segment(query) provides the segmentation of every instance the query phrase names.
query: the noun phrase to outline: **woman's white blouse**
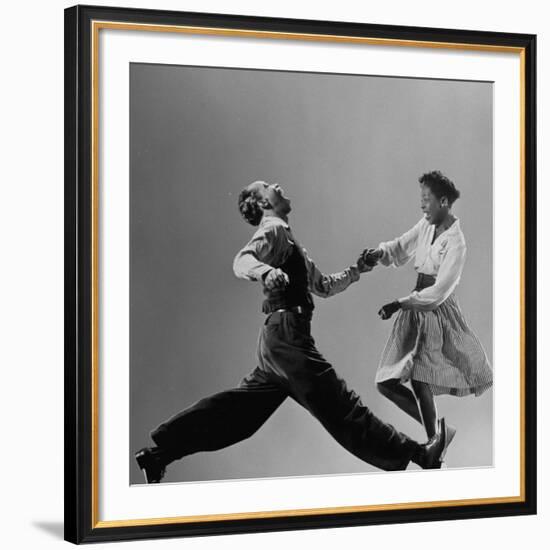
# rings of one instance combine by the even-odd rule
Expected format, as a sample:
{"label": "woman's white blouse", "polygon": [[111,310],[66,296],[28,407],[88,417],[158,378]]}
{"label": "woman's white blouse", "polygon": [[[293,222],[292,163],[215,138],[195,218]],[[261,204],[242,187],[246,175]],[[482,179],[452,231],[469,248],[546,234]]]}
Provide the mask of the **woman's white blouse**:
{"label": "woman's white blouse", "polygon": [[423,217],[414,227],[399,237],[391,241],[380,243],[379,247],[383,252],[380,262],[384,265],[398,267],[404,265],[414,257],[414,268],[419,273],[435,276],[436,280],[434,285],[419,291],[414,291],[408,296],[398,299],[404,309],[414,309],[426,311],[433,310],[445,301],[452,293],[459,282],[465,261],[466,253],[466,244],[458,219],[432,243],[435,227]]}

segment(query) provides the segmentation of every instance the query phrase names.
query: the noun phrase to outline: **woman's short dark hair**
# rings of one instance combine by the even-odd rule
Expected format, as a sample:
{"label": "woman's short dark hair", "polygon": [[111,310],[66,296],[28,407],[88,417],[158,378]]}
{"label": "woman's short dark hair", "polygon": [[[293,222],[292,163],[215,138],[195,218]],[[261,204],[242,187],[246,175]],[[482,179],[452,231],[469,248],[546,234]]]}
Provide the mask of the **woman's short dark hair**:
{"label": "woman's short dark hair", "polygon": [[440,199],[443,197],[447,197],[450,206],[460,197],[460,193],[451,180],[445,176],[440,171],[436,170],[423,174],[418,180],[420,184],[429,188],[431,192],[436,198]]}
{"label": "woman's short dark hair", "polygon": [[263,212],[259,204],[260,197],[258,195],[255,191],[245,188],[240,193],[238,199],[238,204],[239,210],[245,221],[254,226],[258,226],[263,216]]}

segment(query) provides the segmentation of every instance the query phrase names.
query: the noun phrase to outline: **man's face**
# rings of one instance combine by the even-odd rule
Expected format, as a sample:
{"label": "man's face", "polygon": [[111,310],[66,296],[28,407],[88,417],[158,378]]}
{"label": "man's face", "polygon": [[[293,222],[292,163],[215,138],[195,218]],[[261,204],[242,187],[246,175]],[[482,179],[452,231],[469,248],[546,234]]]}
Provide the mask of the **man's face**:
{"label": "man's face", "polygon": [[431,224],[439,224],[444,219],[448,209],[446,205],[446,198],[438,199],[427,186],[423,185],[421,188],[421,210],[425,215],[425,219]]}
{"label": "man's face", "polygon": [[[291,211],[291,202],[289,198],[285,196],[284,191],[278,183],[271,184],[261,181],[253,182],[249,187],[249,189],[255,191],[262,199],[268,203],[275,214],[285,216]],[[265,209],[266,209],[266,206],[261,206]]]}

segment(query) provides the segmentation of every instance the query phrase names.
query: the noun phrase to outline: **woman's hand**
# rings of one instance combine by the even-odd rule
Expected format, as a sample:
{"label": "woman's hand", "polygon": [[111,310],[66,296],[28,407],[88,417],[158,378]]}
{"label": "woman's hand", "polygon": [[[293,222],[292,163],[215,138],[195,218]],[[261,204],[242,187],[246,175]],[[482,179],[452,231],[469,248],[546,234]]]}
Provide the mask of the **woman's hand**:
{"label": "woman's hand", "polygon": [[382,320],[386,320],[391,318],[401,307],[400,302],[396,300],[383,306],[379,311],[378,314]]}

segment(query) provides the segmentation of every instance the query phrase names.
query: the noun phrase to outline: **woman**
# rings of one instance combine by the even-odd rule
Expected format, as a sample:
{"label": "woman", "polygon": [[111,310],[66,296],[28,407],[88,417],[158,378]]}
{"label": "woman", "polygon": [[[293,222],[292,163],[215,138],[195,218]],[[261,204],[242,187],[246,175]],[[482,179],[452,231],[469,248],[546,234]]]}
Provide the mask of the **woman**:
{"label": "woman", "polygon": [[[466,245],[459,221],[451,212],[452,205],[460,194],[452,182],[437,170],[420,176],[422,218],[414,227],[395,240],[382,243],[375,249],[369,249],[364,252],[367,263],[399,267],[414,259],[414,266],[418,274],[415,288],[410,294],[383,306],[379,312],[381,319],[388,319],[398,312],[392,331],[385,346],[375,378],[379,391],[404,411],[423,425],[430,440],[441,428],[446,430],[447,447],[455,434],[455,429],[438,418],[434,396],[444,394],[463,396],[471,394],[480,395],[492,385],[492,370],[481,344],[464,319],[454,292],[459,282],[466,256]],[[411,382],[412,391],[404,383]]]}

